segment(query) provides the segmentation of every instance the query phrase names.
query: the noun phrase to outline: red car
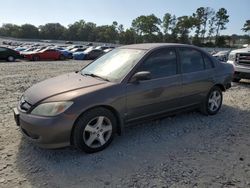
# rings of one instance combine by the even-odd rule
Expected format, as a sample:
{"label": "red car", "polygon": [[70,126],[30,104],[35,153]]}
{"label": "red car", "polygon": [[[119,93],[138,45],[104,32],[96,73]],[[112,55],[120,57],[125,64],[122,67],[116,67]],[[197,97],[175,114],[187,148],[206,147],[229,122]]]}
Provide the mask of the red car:
{"label": "red car", "polygon": [[52,49],[44,49],[40,51],[35,51],[28,53],[23,54],[24,58],[28,59],[32,61],[47,60],[64,60],[65,58],[63,54],[60,53],[62,52]]}

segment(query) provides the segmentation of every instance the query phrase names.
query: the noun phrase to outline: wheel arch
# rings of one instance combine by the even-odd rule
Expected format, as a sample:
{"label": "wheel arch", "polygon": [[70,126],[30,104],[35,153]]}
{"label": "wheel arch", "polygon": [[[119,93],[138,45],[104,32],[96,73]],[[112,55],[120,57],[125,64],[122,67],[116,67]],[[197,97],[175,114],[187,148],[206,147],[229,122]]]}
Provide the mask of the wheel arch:
{"label": "wheel arch", "polygon": [[114,107],[107,105],[97,105],[99,106],[94,106],[87,109],[82,112],[77,118],[74,123],[71,131],[70,140],[71,145],[75,144],[73,142],[73,135],[76,123],[79,119],[81,115],[82,115],[88,111],[89,111],[96,108],[103,108],[107,109],[113,113],[118,123],[117,124],[117,128],[116,133],[119,135],[121,135],[123,127],[123,122],[121,117],[119,113]]}
{"label": "wheel arch", "polygon": [[222,84],[218,83],[213,86],[214,87],[218,87],[222,90],[221,91],[225,92],[226,90],[225,86]]}

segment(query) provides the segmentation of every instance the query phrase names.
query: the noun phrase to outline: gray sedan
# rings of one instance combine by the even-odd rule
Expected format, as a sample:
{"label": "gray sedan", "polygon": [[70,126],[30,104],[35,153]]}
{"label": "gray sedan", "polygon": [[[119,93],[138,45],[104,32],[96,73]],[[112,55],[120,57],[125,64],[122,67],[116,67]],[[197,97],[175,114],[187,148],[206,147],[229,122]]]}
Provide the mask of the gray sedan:
{"label": "gray sedan", "polygon": [[24,135],[29,139],[42,147],[49,148],[55,148],[73,145],[82,150],[89,153],[96,152],[104,149],[112,142],[113,138],[116,133],[121,134],[125,125],[134,122],[169,115],[187,109],[199,109],[203,114],[210,115],[216,114],[221,108],[223,96],[222,92],[231,87],[231,82],[234,71],[232,65],[220,62],[204,51],[194,46],[178,44],[138,44],[119,47],[104,55],[91,63],[78,72],[70,73],[46,80],[35,85],[28,89],[22,96],[17,108],[14,109],[14,116],[17,124]]}

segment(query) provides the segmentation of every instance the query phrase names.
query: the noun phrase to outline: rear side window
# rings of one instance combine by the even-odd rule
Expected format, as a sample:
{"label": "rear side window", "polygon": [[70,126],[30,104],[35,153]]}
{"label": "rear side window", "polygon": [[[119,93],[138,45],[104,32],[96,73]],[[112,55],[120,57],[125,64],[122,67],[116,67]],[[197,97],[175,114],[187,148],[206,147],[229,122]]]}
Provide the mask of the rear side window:
{"label": "rear side window", "polygon": [[161,49],[152,53],[141,65],[139,69],[139,71],[149,71],[151,74],[152,79],[160,78],[169,76],[177,74],[177,62],[176,53],[174,49]]}
{"label": "rear side window", "polygon": [[203,59],[204,57],[205,68],[208,69],[212,69],[213,67],[213,63],[205,54],[204,56]]}
{"label": "rear side window", "polygon": [[182,73],[187,73],[200,71],[204,70],[204,63],[202,55],[200,52],[194,49],[190,48],[179,48],[180,57],[182,70]]}

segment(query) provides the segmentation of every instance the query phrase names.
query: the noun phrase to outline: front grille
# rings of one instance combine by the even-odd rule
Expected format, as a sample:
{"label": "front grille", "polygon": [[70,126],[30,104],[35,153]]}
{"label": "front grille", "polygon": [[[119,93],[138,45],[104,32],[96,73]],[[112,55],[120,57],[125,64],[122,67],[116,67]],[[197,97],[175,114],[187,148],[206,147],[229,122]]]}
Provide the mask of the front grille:
{"label": "front grille", "polygon": [[250,53],[241,53],[237,54],[236,58],[236,62],[241,65],[243,65],[250,66]]}
{"label": "front grille", "polygon": [[31,104],[30,104],[22,97],[20,101],[19,106],[22,111],[27,112],[30,110],[31,106]]}

